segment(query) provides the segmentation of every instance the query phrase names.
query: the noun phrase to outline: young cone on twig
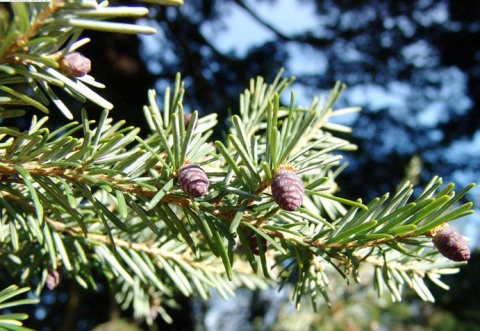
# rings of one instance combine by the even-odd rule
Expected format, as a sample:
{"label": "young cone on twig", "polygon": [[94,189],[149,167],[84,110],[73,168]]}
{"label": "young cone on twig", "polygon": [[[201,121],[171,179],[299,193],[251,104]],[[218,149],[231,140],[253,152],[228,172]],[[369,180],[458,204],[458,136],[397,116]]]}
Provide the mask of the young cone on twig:
{"label": "young cone on twig", "polygon": [[59,271],[53,269],[48,272],[45,282],[46,287],[51,290],[55,289],[58,285],[60,283],[61,277]]}
{"label": "young cone on twig", "polygon": [[261,252],[260,245],[261,245],[262,250],[265,251],[269,248],[270,244],[270,243],[260,236],[259,236],[253,231],[251,229],[245,228],[243,231],[248,243],[248,245],[253,254],[258,255],[260,255],[260,250]]}
{"label": "young cone on twig", "polygon": [[91,69],[91,61],[85,56],[78,52],[70,52],[65,55],[60,62],[61,70],[62,68],[63,73],[77,77],[81,77],[89,73]]}
{"label": "young cone on twig", "polygon": [[[191,120],[192,114],[190,113],[185,113],[184,116],[184,123],[186,129],[188,127]],[[194,126],[195,129],[198,125],[198,121],[197,121]]]}
{"label": "young cone on twig", "polygon": [[303,201],[304,189],[304,185],[300,177],[296,173],[293,167],[287,167],[287,166],[278,170],[273,177],[271,187],[272,194],[275,201],[282,209],[289,211],[295,211],[300,207]]}
{"label": "young cone on twig", "polygon": [[470,250],[465,239],[458,232],[453,229],[449,227],[444,227],[436,231],[433,237],[433,241],[434,245],[440,253],[449,259],[457,262],[466,261],[470,258]]}
{"label": "young cone on twig", "polygon": [[203,169],[199,166],[194,164],[186,164],[181,167],[178,172],[178,182],[182,190],[187,194],[193,197],[200,197],[206,194],[208,190],[209,186],[209,180],[207,175]]}

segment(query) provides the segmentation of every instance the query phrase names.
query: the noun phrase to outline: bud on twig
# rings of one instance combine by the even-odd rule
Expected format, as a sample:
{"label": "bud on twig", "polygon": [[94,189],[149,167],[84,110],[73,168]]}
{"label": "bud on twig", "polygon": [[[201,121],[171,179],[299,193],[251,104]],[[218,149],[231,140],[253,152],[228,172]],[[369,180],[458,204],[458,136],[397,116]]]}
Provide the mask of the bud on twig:
{"label": "bud on twig", "polygon": [[[185,129],[187,129],[191,121],[192,115],[191,113],[185,113],[184,116],[184,125]],[[194,125],[193,129],[196,129],[198,126],[198,118],[197,116],[197,120]]]}
{"label": "bud on twig", "polygon": [[206,194],[208,190],[209,184],[209,180],[207,175],[203,169],[199,166],[194,164],[186,164],[181,167],[178,172],[178,182],[183,191],[188,194],[194,197],[200,197]]}
{"label": "bud on twig", "polygon": [[190,122],[192,115],[191,113],[188,113],[184,114],[184,124],[185,128],[187,128]]}
{"label": "bud on twig", "polygon": [[434,245],[440,253],[449,259],[457,262],[466,261],[470,258],[470,250],[465,239],[456,231],[454,229],[447,227],[443,227],[434,234],[433,241]]}
{"label": "bud on twig", "polygon": [[46,278],[45,283],[46,287],[50,290],[52,290],[56,288],[60,282],[60,275],[58,271],[56,270],[50,270]]}
{"label": "bud on twig", "polygon": [[260,245],[262,246],[262,250],[265,251],[269,248],[269,243],[263,238],[258,236],[252,231],[245,231],[248,240],[248,244],[252,252],[256,255],[260,255]]}
{"label": "bud on twig", "polygon": [[303,202],[304,188],[304,184],[300,178],[293,169],[294,168],[286,167],[277,171],[273,178],[272,182],[271,187],[272,194],[275,201],[282,209],[289,211],[294,211],[298,209]]}
{"label": "bud on twig", "polygon": [[78,52],[70,52],[65,55],[60,62],[60,65],[63,73],[77,77],[81,77],[89,73],[91,69],[91,61],[80,53]]}

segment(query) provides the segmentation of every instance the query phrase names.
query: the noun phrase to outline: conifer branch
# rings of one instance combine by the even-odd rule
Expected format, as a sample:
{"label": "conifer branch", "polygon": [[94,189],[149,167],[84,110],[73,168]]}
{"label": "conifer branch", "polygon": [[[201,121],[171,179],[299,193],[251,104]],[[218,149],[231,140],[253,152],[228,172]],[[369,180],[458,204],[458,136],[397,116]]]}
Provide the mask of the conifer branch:
{"label": "conifer branch", "polygon": [[[30,290],[28,287],[20,288],[16,285],[12,285],[0,291],[0,309],[10,309],[17,306],[29,304],[36,304],[40,301],[34,298],[20,299],[13,301],[10,299],[17,297],[22,294]],[[28,315],[23,313],[8,313],[6,314],[2,314],[0,321],[0,328],[6,330],[27,331],[31,331],[31,329],[24,327],[22,322],[28,318]]]}
{"label": "conifer branch", "polygon": [[[50,2],[12,2],[11,5],[14,16],[6,23],[8,27],[0,37],[0,118],[20,116],[24,114],[22,107],[28,105],[48,114],[50,110],[48,106],[52,103],[69,119],[74,118],[67,104],[57,96],[55,89],[63,88],[79,101],[83,103],[88,99],[106,109],[110,109],[114,106],[84,84],[100,87],[104,87],[87,74],[90,70],[90,60],[74,51],[90,40],[79,40],[81,34],[84,29],[91,29],[103,31],[129,33],[155,33],[155,29],[134,24],[119,23],[107,21],[117,17],[144,17],[149,11],[145,8],[115,7],[106,7],[107,2],[98,3],[94,1],[71,1],[55,0]],[[17,88],[18,84],[23,84],[22,92]]]}
{"label": "conifer branch", "polygon": [[[364,264],[390,271],[377,274],[378,282],[384,281],[397,299],[401,282],[393,283],[388,273],[399,272],[424,299],[432,299],[423,288],[422,277],[436,277],[451,266],[431,257],[435,250],[426,248],[431,229],[471,212],[471,203],[453,207],[473,185],[455,194],[451,184],[441,188],[442,180],[435,177],[419,197],[411,201],[412,185],[404,182],[390,200],[387,194],[366,204],[336,196],[335,170],[340,160],[330,154],[350,144],[320,130],[332,114],[332,105],[313,103],[312,109],[298,109],[292,104],[284,112],[279,104],[278,86],[252,87],[256,91],[271,93],[272,100],[259,102],[264,96],[261,92],[241,111],[242,117],[233,117],[229,145],[217,141],[218,155],[208,139],[215,121],[212,117],[199,119],[196,111],[187,126],[183,106],[183,85],[178,76],[173,94],[167,90],[163,109],[158,105],[154,91],[149,93],[150,103],[144,110],[152,132],[146,139],[141,139],[136,128],[122,128],[122,123],[113,124],[104,111],[95,128],[84,112],[82,125],[73,123],[51,133],[44,126],[47,119],[34,119],[28,132],[23,133],[1,127],[1,203],[7,215],[18,222],[15,227],[10,226],[10,243],[19,248],[26,235],[36,238],[47,254],[40,258],[54,270],[61,265],[84,286],[94,283],[91,273],[85,271],[86,256],[95,256],[96,263],[108,263],[108,275],[123,278],[127,285],[121,287],[125,296],[137,281],[143,284],[137,300],[146,296],[150,285],[163,292],[171,283],[185,295],[193,295],[193,288],[177,278],[190,279],[203,294],[206,288],[224,288],[225,279],[233,280],[238,275],[256,278],[257,284],[264,284],[271,279],[287,283],[291,274],[299,272],[302,276],[294,291],[297,304],[312,286],[328,299],[323,264],[330,265],[347,280]],[[295,167],[300,170],[295,180],[307,182],[303,206],[295,211],[284,210],[274,195],[273,186],[280,171],[294,174]],[[184,165],[195,160],[208,168],[211,188],[200,197],[192,198],[177,176]],[[245,258],[254,273],[239,272],[238,262]],[[281,267],[278,276],[272,275],[271,267],[288,260],[294,261]],[[138,257],[146,263],[142,272],[133,262]],[[213,275],[220,275],[222,280],[202,282]],[[83,138],[70,137],[76,131],[84,132]],[[80,253],[79,257],[69,254],[68,246]],[[251,113],[255,119],[255,127],[249,127]],[[269,146],[269,139],[274,139],[279,143]],[[134,270],[137,280],[126,270]],[[201,274],[190,275],[192,269]],[[304,124],[305,115],[311,119]]]}
{"label": "conifer branch", "polygon": [[[359,281],[359,269],[364,266],[372,268],[374,286],[380,296],[386,286],[395,300],[401,300],[402,286],[413,288],[423,300],[434,300],[424,282],[425,276],[444,288],[439,276],[453,271],[470,256],[465,241],[458,233],[444,230],[448,222],[472,213],[472,203],[460,203],[474,183],[455,193],[453,184],[444,185],[440,178],[434,177],[418,196],[414,196],[413,185],[406,181],[394,192],[363,203],[361,199],[353,201],[340,196],[336,180],[345,166],[340,153],[357,147],[337,133],[350,132],[350,128],[330,123],[330,118],[360,110],[354,107],[335,110],[334,103],[345,86],[338,82],[324,100],[314,98],[309,108],[296,106],[294,92],[290,91],[290,102],[283,106],[280,100],[294,78],[282,78],[282,70],[270,85],[260,77],[253,79],[240,98],[239,112],[231,117],[225,140],[210,141],[217,115],[199,116],[197,110],[188,115],[184,110],[185,85],[177,74],[173,89],[167,88],[161,104],[155,91],[148,91],[149,104],[142,109],[151,132],[140,138],[138,128],[124,127],[125,121],[114,122],[108,118],[109,103],[87,86],[103,87],[87,74],[91,62],[73,51],[88,41],[79,39],[83,28],[130,33],[152,33],[150,28],[111,22],[114,17],[138,17],[147,13],[146,9],[108,6],[89,1],[54,1],[50,5],[13,3],[14,17],[0,42],[0,117],[19,116],[18,106],[30,105],[48,113],[51,102],[70,119],[73,114],[53,90],[63,88],[79,101],[90,100],[104,108],[95,122],[83,110],[81,123],[71,122],[51,132],[47,125],[48,118],[33,118],[29,129],[24,132],[0,126],[0,262],[21,281],[35,286],[38,294],[46,286],[55,287],[61,275],[74,279],[82,286],[96,288],[95,273],[103,272],[123,309],[133,305],[135,314],[152,323],[152,308],[168,320],[164,307],[173,306],[177,292],[189,296],[197,294],[206,299],[213,288],[226,297],[233,294],[236,287],[262,288],[272,283],[293,283],[293,299],[297,307],[305,297],[310,297],[315,307],[319,295],[329,302],[329,278],[334,271],[347,282]],[[18,90],[19,82],[28,89]]]}

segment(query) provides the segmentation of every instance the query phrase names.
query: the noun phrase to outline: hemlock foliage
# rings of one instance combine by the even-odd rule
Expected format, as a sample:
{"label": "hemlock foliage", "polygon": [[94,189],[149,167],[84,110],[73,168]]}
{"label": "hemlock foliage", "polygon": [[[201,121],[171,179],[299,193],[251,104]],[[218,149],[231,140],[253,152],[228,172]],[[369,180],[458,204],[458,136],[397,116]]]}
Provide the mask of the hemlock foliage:
{"label": "hemlock foliage", "polygon": [[[32,120],[29,129],[23,132],[13,127],[0,126],[0,160],[1,264],[19,283],[31,285],[38,294],[61,277],[74,279],[84,288],[96,288],[96,275],[103,274],[108,280],[117,301],[124,309],[133,306],[136,317],[152,322],[156,314],[169,321],[165,308],[176,306],[175,294],[208,298],[213,288],[226,298],[235,294],[235,288],[242,286],[252,289],[264,288],[273,284],[293,284],[293,299],[297,306],[309,297],[315,309],[319,300],[330,301],[329,276],[334,272],[342,276],[346,283],[359,281],[360,266],[369,267],[374,276],[372,285],[381,296],[387,291],[396,302],[401,300],[403,287],[410,287],[425,301],[435,300],[425,284],[425,278],[446,289],[440,275],[457,272],[460,264],[447,260],[432,246],[431,235],[436,228],[471,213],[472,204],[460,202],[473,184],[454,192],[454,184],[444,185],[437,176],[414,197],[412,184],[407,181],[399,185],[397,190],[367,202],[343,199],[335,180],[345,167],[341,154],[357,147],[343,138],[352,129],[331,122],[331,118],[359,111],[356,107],[335,110],[334,103],[345,86],[338,82],[324,99],[314,98],[308,107],[298,106],[289,87],[293,80],[279,73],[273,82],[267,83],[260,77],[254,78],[240,96],[240,112],[232,116],[223,140],[213,141],[212,134],[217,120],[214,114],[200,118],[195,110],[187,120],[184,111],[184,84],[178,74],[174,86],[158,95],[154,90],[148,91],[149,104],[142,109],[151,132],[145,133],[123,121],[114,122],[108,117],[113,105],[100,96],[103,85],[90,76],[75,77],[63,71],[59,63],[65,54],[80,49],[88,40],[80,38],[84,29],[130,33],[155,33],[152,28],[109,21],[117,17],[139,17],[148,13],[146,8],[115,7],[90,1],[53,1],[49,3],[15,3],[0,8],[3,19],[0,28],[0,118],[23,116]],[[271,178],[283,166],[294,168],[306,187],[302,206],[294,212],[283,211],[272,199],[270,188]],[[176,180],[177,170],[186,163],[199,164],[206,172],[210,181],[209,193],[200,198],[189,197],[180,188]],[[71,101],[88,102],[89,112],[83,109],[81,122],[70,121],[60,128],[49,128],[47,117],[33,115],[35,109],[53,116],[72,117]],[[19,326],[24,315],[11,315]]]}

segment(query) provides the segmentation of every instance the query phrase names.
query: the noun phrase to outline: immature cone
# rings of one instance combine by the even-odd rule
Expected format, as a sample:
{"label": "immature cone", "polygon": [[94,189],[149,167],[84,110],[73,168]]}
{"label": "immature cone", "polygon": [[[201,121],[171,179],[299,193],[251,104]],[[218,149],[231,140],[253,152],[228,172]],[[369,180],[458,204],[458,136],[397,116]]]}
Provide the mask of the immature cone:
{"label": "immature cone", "polygon": [[50,270],[46,277],[45,284],[48,289],[52,290],[57,287],[60,282],[60,273],[56,270]]}
{"label": "immature cone", "polygon": [[199,197],[204,195],[208,190],[209,184],[209,180],[207,175],[203,169],[199,166],[194,164],[186,164],[181,167],[178,172],[178,182],[183,191],[188,194],[194,197]]}
{"label": "immature cone", "polygon": [[[192,115],[191,113],[185,113],[184,116],[184,123],[185,129],[187,129],[190,123]],[[198,126],[198,121],[197,119],[196,123],[195,123],[193,128],[196,129]]]}
{"label": "immature cone", "polygon": [[61,70],[66,74],[71,75],[77,77],[81,77],[89,73],[91,69],[91,61],[80,53],[78,52],[71,52],[66,54],[60,62]]}
{"label": "immature cone", "polygon": [[279,170],[274,176],[272,181],[271,188],[272,194],[275,201],[282,209],[289,211],[294,211],[298,209],[301,205],[303,201],[304,189],[304,184],[300,178],[293,169],[285,168]]}
{"label": "immature cone", "polygon": [[187,128],[190,122],[192,115],[191,113],[188,113],[184,114],[184,124],[185,128]]}
{"label": "immature cone", "polygon": [[[247,239],[249,248],[251,249],[252,253],[256,255],[260,255],[260,248],[259,243],[260,243],[262,250],[265,251],[267,250],[269,246],[269,242],[267,242],[264,238],[260,237],[258,237],[256,233],[249,229],[245,229],[244,233]],[[258,238],[260,240],[257,240],[257,236]]]}
{"label": "immature cone", "polygon": [[440,253],[449,259],[457,262],[469,260],[470,256],[470,250],[464,238],[456,231],[448,227],[444,227],[436,232],[433,238],[434,245]]}

